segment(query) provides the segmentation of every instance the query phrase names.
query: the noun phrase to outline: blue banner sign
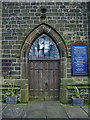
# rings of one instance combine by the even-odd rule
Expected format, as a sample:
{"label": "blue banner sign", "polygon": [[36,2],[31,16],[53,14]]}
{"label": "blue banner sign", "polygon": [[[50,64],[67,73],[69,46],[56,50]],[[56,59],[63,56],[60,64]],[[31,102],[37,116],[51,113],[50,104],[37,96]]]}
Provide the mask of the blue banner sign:
{"label": "blue banner sign", "polygon": [[87,46],[85,45],[80,45],[82,46],[77,45],[73,45],[72,48],[72,75],[88,75],[88,65],[87,60],[88,62],[87,50]]}

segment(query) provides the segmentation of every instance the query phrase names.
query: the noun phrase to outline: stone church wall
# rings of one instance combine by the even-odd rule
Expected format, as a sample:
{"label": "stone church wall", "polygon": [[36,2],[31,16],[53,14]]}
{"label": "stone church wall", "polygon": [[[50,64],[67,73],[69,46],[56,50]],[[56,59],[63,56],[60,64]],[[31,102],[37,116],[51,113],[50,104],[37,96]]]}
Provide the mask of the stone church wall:
{"label": "stone church wall", "polygon": [[[78,42],[82,42],[88,45],[89,38],[88,37],[88,11],[87,7],[88,3],[86,2],[2,2],[2,73],[3,83],[10,80],[11,79],[15,80],[16,83],[19,84],[23,83],[25,78],[23,80],[22,77],[22,69],[21,64],[22,62],[20,54],[22,50],[23,49],[21,49],[29,33],[39,25],[43,23],[44,23],[50,26],[61,35],[63,39],[67,49],[67,58],[62,58],[65,65],[63,69],[63,76],[61,79],[61,84],[62,84],[66,87],[67,84],[75,84],[79,83],[80,85],[83,81],[83,83],[87,84],[88,78],[89,77],[80,77],[82,76],[76,77],[72,77],[71,74],[71,47],[73,43]],[[45,9],[46,11],[47,12],[43,13],[42,9]]]}

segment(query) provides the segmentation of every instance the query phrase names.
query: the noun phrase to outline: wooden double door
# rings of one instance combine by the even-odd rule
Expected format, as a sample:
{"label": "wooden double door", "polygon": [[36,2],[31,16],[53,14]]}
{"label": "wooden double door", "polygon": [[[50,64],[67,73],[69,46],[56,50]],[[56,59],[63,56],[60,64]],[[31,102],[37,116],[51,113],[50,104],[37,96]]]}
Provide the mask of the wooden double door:
{"label": "wooden double door", "polygon": [[30,60],[29,63],[29,92],[30,100],[37,100],[35,99],[40,100],[58,100],[59,98],[60,83],[59,76],[60,78],[59,74],[60,76],[59,71],[59,60]]}

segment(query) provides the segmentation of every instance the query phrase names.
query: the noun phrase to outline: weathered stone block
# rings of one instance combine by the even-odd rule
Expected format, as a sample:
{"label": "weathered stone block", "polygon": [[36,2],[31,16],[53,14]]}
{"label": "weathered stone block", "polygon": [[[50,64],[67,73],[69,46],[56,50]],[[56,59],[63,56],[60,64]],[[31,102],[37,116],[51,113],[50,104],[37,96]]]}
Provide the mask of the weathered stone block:
{"label": "weathered stone block", "polygon": [[66,5],[69,6],[69,2],[64,2],[65,7]]}
{"label": "weathered stone block", "polygon": [[34,21],[34,24],[39,24],[40,22],[41,21],[38,20]]}
{"label": "weathered stone block", "polygon": [[35,13],[35,16],[41,16],[41,15],[40,11],[39,13]]}
{"label": "weathered stone block", "polygon": [[27,24],[33,24],[33,21],[35,20],[27,20],[27,22],[26,20]]}
{"label": "weathered stone block", "polygon": [[9,41],[2,41],[2,43],[3,45],[7,45]]}
{"label": "weathered stone block", "polygon": [[8,53],[10,54],[10,50],[5,50],[4,49],[3,54]]}
{"label": "weathered stone block", "polygon": [[12,45],[2,45],[2,49],[12,49]]}
{"label": "weathered stone block", "polygon": [[15,67],[15,70],[20,70],[20,67]]}
{"label": "weathered stone block", "polygon": [[51,12],[57,12],[57,9],[51,9]]}
{"label": "weathered stone block", "polygon": [[27,16],[22,18],[24,19],[22,20],[26,20],[30,19],[30,16]]}
{"label": "weathered stone block", "polygon": [[11,54],[17,54],[19,51],[20,50],[11,50]]}
{"label": "weathered stone block", "polygon": [[10,55],[6,54],[4,54],[3,53],[2,58],[10,58]]}
{"label": "weathered stone block", "polygon": [[56,20],[48,20],[49,25],[51,22],[51,24],[55,24],[56,22]]}
{"label": "weathered stone block", "polygon": [[20,90],[21,96],[21,103],[27,103],[29,100],[28,87],[28,85],[25,85],[21,86],[21,92]]}
{"label": "weathered stone block", "polygon": [[59,13],[47,13],[47,16],[58,16]]}
{"label": "weathered stone block", "polygon": [[36,9],[31,9],[31,12],[36,12]]}
{"label": "weathered stone block", "polygon": [[67,6],[61,5],[60,8],[65,8]]}
{"label": "weathered stone block", "polygon": [[61,88],[60,91],[60,102],[66,104],[67,102],[67,89],[65,88]]}

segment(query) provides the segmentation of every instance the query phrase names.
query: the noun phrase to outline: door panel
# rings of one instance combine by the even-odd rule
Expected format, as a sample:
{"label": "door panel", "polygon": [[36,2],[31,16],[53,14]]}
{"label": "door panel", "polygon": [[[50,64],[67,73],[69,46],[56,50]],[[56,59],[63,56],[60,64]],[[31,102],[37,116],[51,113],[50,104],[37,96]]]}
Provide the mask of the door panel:
{"label": "door panel", "polygon": [[59,81],[60,83],[59,78],[59,61],[50,61],[52,60],[47,61],[43,60],[44,61],[37,61],[33,60],[35,61],[29,61],[29,72],[30,70],[29,75],[29,87],[30,99],[36,100],[34,99],[45,100],[43,99],[49,100],[53,100],[58,99],[59,95]]}

